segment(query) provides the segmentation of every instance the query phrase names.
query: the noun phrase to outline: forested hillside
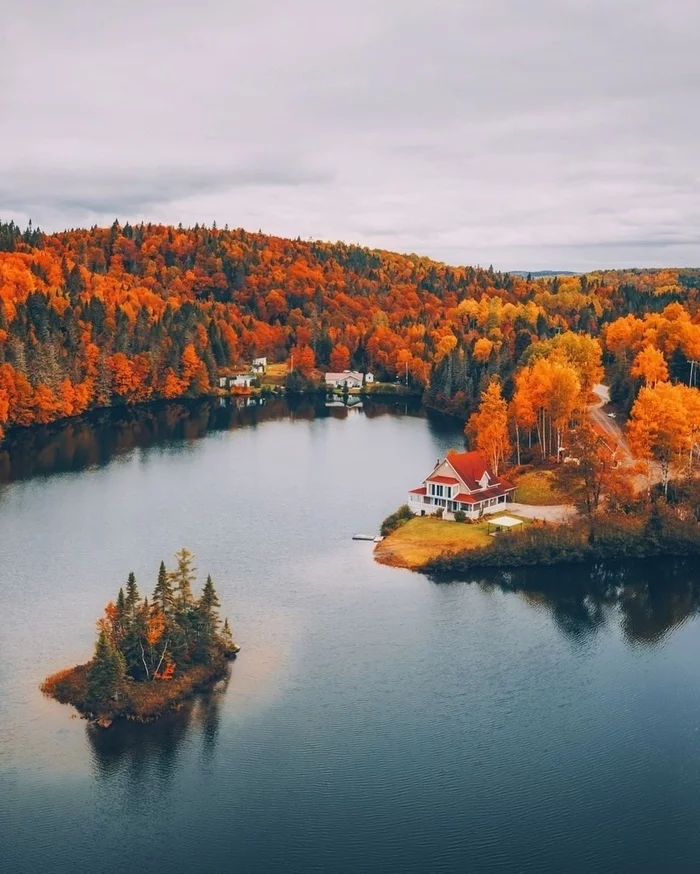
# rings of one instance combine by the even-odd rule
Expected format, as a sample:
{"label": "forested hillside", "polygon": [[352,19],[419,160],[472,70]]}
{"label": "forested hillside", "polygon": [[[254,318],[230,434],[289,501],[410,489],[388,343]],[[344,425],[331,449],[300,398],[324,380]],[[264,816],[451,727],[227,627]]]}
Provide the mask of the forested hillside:
{"label": "forested hillside", "polygon": [[606,272],[535,280],[471,267],[449,267],[418,256],[370,250],[351,245],[288,240],[237,230],[198,227],[187,229],[156,225],[114,225],[110,228],[78,229],[50,235],[11,224],[0,224],[0,429],[48,422],[97,407],[209,393],[220,373],[262,355],[279,362],[290,360],[304,378],[318,369],[353,367],[372,370],[379,380],[406,379],[424,391],[427,403],[464,415],[473,410],[493,377],[498,377],[506,399],[513,397],[515,370],[567,341],[568,332],[609,339],[606,354],[615,374],[614,391],[630,407],[653,362],[638,359],[639,352],[652,344],[673,380],[691,382],[691,361],[700,359],[700,270]]}

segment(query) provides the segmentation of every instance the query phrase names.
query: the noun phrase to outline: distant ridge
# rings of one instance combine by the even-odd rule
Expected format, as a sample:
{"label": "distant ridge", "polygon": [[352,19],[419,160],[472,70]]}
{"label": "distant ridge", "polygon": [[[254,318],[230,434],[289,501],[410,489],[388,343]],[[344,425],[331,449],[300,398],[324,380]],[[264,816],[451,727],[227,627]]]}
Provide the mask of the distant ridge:
{"label": "distant ridge", "polygon": [[533,279],[538,278],[545,278],[557,276],[577,276],[582,275],[581,272],[562,270],[557,271],[555,270],[528,271],[524,270],[516,270],[514,271],[506,271],[509,273],[526,279],[529,274]]}

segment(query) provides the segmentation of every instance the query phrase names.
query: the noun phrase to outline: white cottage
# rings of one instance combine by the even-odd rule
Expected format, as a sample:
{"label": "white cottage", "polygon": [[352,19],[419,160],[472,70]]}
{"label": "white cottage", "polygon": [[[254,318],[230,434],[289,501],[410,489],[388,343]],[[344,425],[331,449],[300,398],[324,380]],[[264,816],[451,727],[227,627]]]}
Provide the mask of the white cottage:
{"label": "white cottage", "polygon": [[256,378],[256,374],[252,373],[247,373],[245,374],[238,374],[219,377],[219,386],[222,388],[232,388],[236,387],[241,388],[250,388],[252,383]]}
{"label": "white cottage", "polygon": [[265,374],[267,370],[267,357],[259,357],[252,360],[251,371],[255,374]]}
{"label": "white cottage", "polygon": [[458,452],[451,450],[443,460],[439,460],[421,486],[409,492],[409,507],[415,515],[431,515],[442,509],[448,519],[457,511],[463,511],[468,518],[475,519],[482,515],[503,510],[507,501],[512,499],[515,486],[495,474],[489,469],[485,460],[478,452]]}
{"label": "white cottage", "polygon": [[373,375],[369,373],[364,374],[357,371],[346,370],[342,372],[327,372],[325,375],[325,382],[327,386],[331,386],[335,388],[361,388],[364,383],[373,383]]}

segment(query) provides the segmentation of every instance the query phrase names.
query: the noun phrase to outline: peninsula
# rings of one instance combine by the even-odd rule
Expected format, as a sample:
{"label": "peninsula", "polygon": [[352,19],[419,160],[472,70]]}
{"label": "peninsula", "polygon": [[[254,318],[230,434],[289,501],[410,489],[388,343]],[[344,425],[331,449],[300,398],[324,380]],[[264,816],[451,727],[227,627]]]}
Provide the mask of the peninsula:
{"label": "peninsula", "polygon": [[107,728],[117,718],[150,721],[177,707],[186,698],[222,678],[240,649],[233,639],[227,618],[221,625],[219,617],[219,601],[210,575],[197,599],[192,591],[196,580],[192,553],[183,548],[176,555],[176,568],[169,572],[162,561],[151,600],[141,598],[134,574],[130,572],[125,589],[120,588],[116,601],[108,603],[104,615],[98,622],[98,635],[92,660],[49,676],[41,686],[43,692],[62,703],[72,704],[82,715]]}
{"label": "peninsula", "polygon": [[440,575],[461,575],[475,568],[581,563],[629,558],[700,556],[700,480],[687,468],[679,479],[652,483],[634,475],[635,465],[619,465],[606,440],[588,422],[583,422],[569,435],[573,453],[569,462],[545,467],[532,464],[511,470],[512,483],[496,473],[479,452],[448,453],[418,487],[409,491],[409,502],[385,519],[381,527],[382,539],[375,549],[375,559],[380,563]]}

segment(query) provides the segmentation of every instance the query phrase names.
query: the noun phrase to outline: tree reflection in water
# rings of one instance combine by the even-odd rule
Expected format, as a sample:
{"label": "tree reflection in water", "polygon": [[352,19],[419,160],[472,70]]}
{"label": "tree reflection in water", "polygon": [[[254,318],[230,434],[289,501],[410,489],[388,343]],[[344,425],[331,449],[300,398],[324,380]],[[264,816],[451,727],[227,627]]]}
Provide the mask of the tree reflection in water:
{"label": "tree reflection in water", "polygon": [[99,779],[114,780],[121,785],[132,787],[134,792],[142,793],[144,785],[162,786],[168,783],[176,772],[181,749],[186,742],[200,740],[200,763],[206,765],[212,761],[218,739],[221,705],[230,681],[230,672],[211,689],[184,702],[179,710],[147,724],[119,720],[106,730],[87,724],[86,733],[90,745],[95,772]]}
{"label": "tree reflection in water", "polygon": [[480,586],[491,588],[496,585],[506,590],[518,592],[525,601],[534,606],[548,610],[562,633],[572,640],[583,641],[611,622],[618,623],[627,642],[635,644],[655,644],[700,611],[700,579],[691,559],[669,559],[633,562],[528,568],[490,573],[477,581]]}
{"label": "tree reflection in water", "polygon": [[98,411],[92,414],[47,426],[16,430],[0,448],[0,483],[20,480],[39,475],[80,471],[105,465],[114,458],[128,453],[137,448],[146,448],[160,444],[196,441],[210,433],[257,425],[267,421],[285,419],[310,421],[319,418],[343,418],[361,412],[369,418],[391,413],[403,415],[425,415],[420,406],[363,400],[360,404],[333,406],[327,404],[323,396],[291,396],[254,399],[228,399],[165,403]]}

